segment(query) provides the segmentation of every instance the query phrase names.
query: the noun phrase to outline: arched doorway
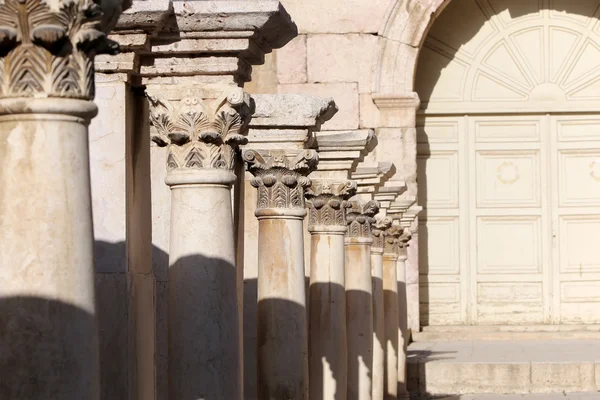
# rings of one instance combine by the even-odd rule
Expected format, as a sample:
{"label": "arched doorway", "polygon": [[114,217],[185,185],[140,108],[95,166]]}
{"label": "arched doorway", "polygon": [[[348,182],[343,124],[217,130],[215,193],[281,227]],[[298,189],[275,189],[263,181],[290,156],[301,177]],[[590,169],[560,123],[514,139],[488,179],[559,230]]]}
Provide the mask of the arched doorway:
{"label": "arched doorway", "polygon": [[420,245],[421,325],[473,324],[478,325],[515,324],[584,324],[600,322],[600,245],[597,238],[600,233],[600,41],[599,0],[453,0],[434,23],[423,45],[417,66],[416,87],[422,102],[417,121],[419,196],[424,211],[420,216]]}

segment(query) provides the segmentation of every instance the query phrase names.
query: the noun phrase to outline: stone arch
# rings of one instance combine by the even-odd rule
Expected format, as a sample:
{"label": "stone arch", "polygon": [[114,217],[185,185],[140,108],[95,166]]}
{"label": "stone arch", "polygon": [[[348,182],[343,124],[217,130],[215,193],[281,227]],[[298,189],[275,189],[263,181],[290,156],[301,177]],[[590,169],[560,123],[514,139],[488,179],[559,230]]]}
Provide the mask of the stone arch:
{"label": "stone arch", "polygon": [[379,54],[374,82],[373,92],[383,96],[391,96],[396,95],[403,96],[414,91],[414,78],[420,48],[437,15],[441,13],[450,0],[392,0],[388,9],[387,18],[384,23],[380,34],[382,41]]}

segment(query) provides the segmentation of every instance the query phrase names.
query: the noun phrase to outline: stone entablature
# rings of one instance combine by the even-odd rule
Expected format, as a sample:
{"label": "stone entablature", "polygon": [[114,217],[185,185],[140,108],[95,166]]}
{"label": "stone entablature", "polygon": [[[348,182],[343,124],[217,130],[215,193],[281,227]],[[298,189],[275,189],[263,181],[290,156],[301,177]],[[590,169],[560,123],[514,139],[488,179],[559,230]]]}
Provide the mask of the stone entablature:
{"label": "stone entablature", "polygon": [[159,1],[134,1],[130,11],[121,16],[115,32],[110,38],[122,45],[124,52],[115,58],[99,58],[96,65],[101,72],[125,72],[135,81],[136,76],[162,81],[165,76],[203,76],[204,82],[211,82],[211,77],[231,76],[230,83],[242,84],[250,80],[253,65],[262,64],[266,53],[283,46],[297,34],[297,29],[290,17],[278,1],[207,1],[191,2],[163,0]]}

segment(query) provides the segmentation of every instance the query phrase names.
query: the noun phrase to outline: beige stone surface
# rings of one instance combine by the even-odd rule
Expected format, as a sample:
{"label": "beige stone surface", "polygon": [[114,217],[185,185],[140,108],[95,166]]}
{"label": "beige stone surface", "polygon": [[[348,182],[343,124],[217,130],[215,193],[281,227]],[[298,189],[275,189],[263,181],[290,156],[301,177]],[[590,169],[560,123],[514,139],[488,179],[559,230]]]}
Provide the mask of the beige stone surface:
{"label": "beige stone surface", "polygon": [[123,301],[128,296],[126,273],[95,273],[96,304],[98,312],[99,347],[100,351],[100,399],[106,399],[125,400],[129,399],[129,383],[127,369],[129,355],[128,326],[129,312],[127,302]]}
{"label": "beige stone surface", "polygon": [[282,48],[276,51],[276,67],[278,84],[306,83],[308,81],[307,68],[307,35],[299,35]]}
{"label": "beige stone surface", "polygon": [[372,78],[377,59],[378,37],[373,35],[363,34],[350,34],[340,35],[320,34],[316,35],[312,34],[308,36],[306,45],[308,81],[314,83],[358,82],[359,93],[370,93],[372,89]]}
{"label": "beige stone surface", "polygon": [[561,393],[543,394],[506,395],[498,394],[473,394],[444,397],[436,397],[436,400],[595,400],[599,397],[597,392],[578,393],[573,393],[559,392]]}
{"label": "beige stone surface", "polygon": [[283,94],[297,93],[308,94],[321,97],[332,97],[340,111],[329,121],[323,124],[321,130],[332,130],[357,129],[359,125],[359,119],[358,115],[359,103],[358,85],[355,83],[333,83],[331,84],[287,84],[278,86],[278,93]]}
{"label": "beige stone surface", "polygon": [[[0,178],[3,194],[0,198],[0,274],[0,308],[0,371],[4,378],[0,382],[0,398],[30,397],[97,400],[99,396],[98,340],[94,286],[93,234],[88,145],[88,128],[85,119],[68,114],[91,116],[97,107],[90,101],[58,99],[34,99],[15,101],[3,99],[0,105]],[[20,120],[7,114],[7,110],[24,112],[24,106],[28,114],[54,108],[55,114],[41,114]],[[65,367],[56,371],[57,364]]]}
{"label": "beige stone surface", "polygon": [[[126,103],[125,98],[126,90],[124,82],[110,82],[96,85],[96,97],[98,101],[99,116],[92,121],[89,131],[90,170],[92,186],[92,202],[95,245],[95,264],[97,272],[108,273],[124,273],[126,269],[125,243],[126,237],[126,165],[125,161],[126,145]],[[104,242],[114,246],[103,246],[99,242]]]}
{"label": "beige stone surface", "polygon": [[254,66],[252,69],[251,81],[245,84],[244,90],[251,94],[273,94],[277,93],[278,77],[278,70],[276,61],[278,60],[279,56],[278,52],[274,52],[266,55],[264,64],[258,66]]}
{"label": "beige stone surface", "polygon": [[435,342],[417,342],[409,345],[409,387],[422,393],[438,394],[501,393],[513,394],[565,392],[586,392],[598,390],[596,379],[597,366],[600,362],[600,347],[595,340],[539,340],[537,341],[472,341],[433,343]]}
{"label": "beige stone surface", "polygon": [[293,17],[299,28],[300,33],[351,33],[355,32],[368,33],[375,33],[379,31],[384,23],[386,12],[390,4],[390,0],[376,0],[372,1],[360,0],[330,0],[326,1],[314,0],[282,0],[283,5]]}

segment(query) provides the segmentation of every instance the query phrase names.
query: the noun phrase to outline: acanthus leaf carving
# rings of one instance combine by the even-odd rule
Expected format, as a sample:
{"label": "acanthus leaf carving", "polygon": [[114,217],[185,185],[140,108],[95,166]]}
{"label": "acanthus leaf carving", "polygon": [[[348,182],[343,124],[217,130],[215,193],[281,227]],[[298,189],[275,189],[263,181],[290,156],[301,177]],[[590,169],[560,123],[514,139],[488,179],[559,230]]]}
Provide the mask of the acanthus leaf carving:
{"label": "acanthus leaf carving", "polygon": [[262,209],[274,208],[283,209],[305,208],[305,191],[311,184],[311,180],[306,176],[315,169],[318,161],[317,153],[313,150],[301,150],[297,152],[288,152],[273,150],[258,151],[246,148],[242,153],[242,158],[246,163],[248,171],[254,175],[251,185],[259,190],[257,208]]}
{"label": "acanthus leaf carving", "polygon": [[323,182],[315,181],[307,190],[305,195],[308,200],[309,214],[309,230],[314,230],[318,226],[335,226],[346,227],[346,209],[352,207],[348,199],[356,193],[358,184],[354,181],[336,182]]}
{"label": "acanthus leaf carving", "polygon": [[0,52],[1,62],[0,97],[59,97],[91,100],[94,96],[94,57],[98,54],[117,54],[119,45],[108,39],[103,30],[103,11],[98,3],[91,0],[64,0],[59,3],[57,10],[51,9],[44,0],[5,0],[0,7]]}
{"label": "acanthus leaf carving", "polygon": [[[169,171],[178,168],[203,169],[210,168],[218,169],[233,170],[239,147],[247,142],[246,137],[242,134],[249,120],[249,96],[240,88],[232,89],[235,94],[224,97],[211,104],[198,97],[186,97],[176,102],[172,102],[157,94],[147,94],[150,105],[150,120],[155,129],[151,138],[160,147],[168,147],[169,154],[180,152],[185,154],[185,163],[180,163],[174,168],[174,164],[167,164]],[[229,99],[233,99],[234,103],[230,103]]]}
{"label": "acanthus leaf carving", "polygon": [[374,217],[379,211],[379,202],[373,200],[363,203],[356,201],[350,201],[351,206],[347,211],[346,219],[348,227],[347,236],[353,238],[363,238],[372,239],[371,225],[376,221]]}
{"label": "acanthus leaf carving", "polygon": [[387,229],[391,227],[392,223],[392,219],[388,217],[383,217],[383,218],[376,219],[376,221],[371,225],[373,241],[372,248],[384,249],[385,239],[385,233]]}
{"label": "acanthus leaf carving", "polygon": [[400,237],[403,231],[401,227],[393,225],[384,231],[384,254],[391,254],[397,256],[399,251],[400,241]]}

